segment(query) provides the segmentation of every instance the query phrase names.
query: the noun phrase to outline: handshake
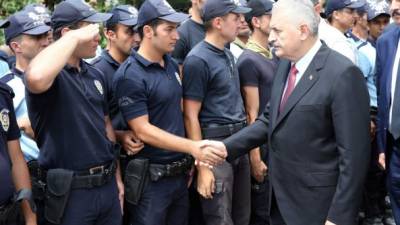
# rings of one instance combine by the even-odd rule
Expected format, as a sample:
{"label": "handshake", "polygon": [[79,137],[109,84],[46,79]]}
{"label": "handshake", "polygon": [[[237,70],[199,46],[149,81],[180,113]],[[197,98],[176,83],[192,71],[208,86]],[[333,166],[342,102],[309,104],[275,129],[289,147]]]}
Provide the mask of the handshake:
{"label": "handshake", "polygon": [[227,150],[223,142],[217,141],[205,140],[201,140],[203,141],[198,141],[194,142],[194,147],[191,151],[191,155],[196,159],[195,163],[196,165],[205,166],[212,168],[212,167],[220,164],[225,161],[225,160],[228,155]]}

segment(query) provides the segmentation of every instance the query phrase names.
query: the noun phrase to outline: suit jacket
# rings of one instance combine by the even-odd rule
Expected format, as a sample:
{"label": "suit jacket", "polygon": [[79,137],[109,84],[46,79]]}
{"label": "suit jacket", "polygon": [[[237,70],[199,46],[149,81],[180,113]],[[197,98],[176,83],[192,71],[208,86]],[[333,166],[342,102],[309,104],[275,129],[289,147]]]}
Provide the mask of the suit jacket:
{"label": "suit jacket", "polygon": [[392,71],[394,64],[395,56],[397,51],[397,47],[400,36],[400,26],[393,26],[393,28],[386,32],[378,39],[376,47],[377,56],[376,59],[376,73],[378,96],[378,105],[377,128],[377,136],[378,150],[382,153],[386,148],[386,143],[387,131],[389,124],[389,116],[391,100],[391,85]]}
{"label": "suit jacket", "polygon": [[266,141],[268,136],[269,154],[269,162],[270,194],[274,193],[278,207],[287,225],[322,225],[327,219],[339,225],[355,225],[364,181],[367,170],[370,154],[369,119],[369,97],[365,81],[360,70],[348,59],[323,44],[310,64],[289,98],[282,112],[278,114],[280,102],[291,64],[286,60],[282,60],[279,65],[273,86],[269,109],[252,125],[224,140],[228,153],[228,160],[232,160]]}

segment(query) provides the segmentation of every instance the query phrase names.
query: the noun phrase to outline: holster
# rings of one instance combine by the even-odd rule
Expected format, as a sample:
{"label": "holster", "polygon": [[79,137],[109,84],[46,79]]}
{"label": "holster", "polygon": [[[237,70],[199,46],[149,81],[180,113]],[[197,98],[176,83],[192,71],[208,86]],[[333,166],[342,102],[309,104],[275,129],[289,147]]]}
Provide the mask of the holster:
{"label": "holster", "polygon": [[60,224],[63,216],[66,205],[68,201],[69,195],[71,190],[71,186],[73,179],[73,175],[74,175],[73,171],[62,169],[52,169],[47,171],[47,176],[46,181],[47,185],[45,197],[45,211],[44,209],[45,218],[50,222],[56,224]]}
{"label": "holster", "polygon": [[46,185],[42,180],[46,179],[42,173],[42,171],[37,160],[32,160],[27,163],[27,164],[30,174],[32,187],[33,199],[36,201],[43,201],[45,196],[45,191]]}
{"label": "holster", "polygon": [[124,182],[125,180],[125,200],[130,203],[136,205],[140,202],[141,196],[148,181],[148,177],[149,159],[132,159],[128,164],[125,173]]}

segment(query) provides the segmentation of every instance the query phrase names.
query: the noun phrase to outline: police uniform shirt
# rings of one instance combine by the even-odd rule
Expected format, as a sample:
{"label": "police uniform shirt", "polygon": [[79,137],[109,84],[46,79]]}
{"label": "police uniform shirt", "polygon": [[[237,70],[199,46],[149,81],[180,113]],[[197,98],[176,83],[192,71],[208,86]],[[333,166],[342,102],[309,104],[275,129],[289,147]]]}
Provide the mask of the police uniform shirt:
{"label": "police uniform shirt", "polygon": [[[28,117],[28,112],[26,103],[25,92],[25,86],[23,82],[24,76],[23,72],[14,67],[7,73],[0,80],[8,85],[12,88],[15,95],[13,99],[13,103],[16,116],[17,120],[21,118]],[[26,161],[37,159],[39,154],[39,150],[35,141],[28,136],[23,132],[21,132],[20,144],[24,157]]]}
{"label": "police uniform shirt", "polygon": [[233,56],[228,49],[221,50],[203,40],[189,53],[184,63],[183,70],[183,95],[185,99],[190,99],[202,102],[202,108],[199,114],[199,119],[201,124],[226,124],[237,123],[245,120],[244,108],[240,90],[239,78],[237,66],[235,65]]}
{"label": "police uniform shirt", "polygon": [[[182,112],[181,107],[182,91],[178,71],[178,67],[169,55],[164,55],[164,67],[157,63],[151,62],[141,56],[134,51],[132,51],[131,55],[120,67],[116,72],[113,84],[113,89],[121,111],[126,121],[132,120],[141,116],[148,115],[151,124],[163,130],[181,137],[185,136]],[[180,159],[185,155],[179,153],[162,149],[146,144],[145,147],[135,156],[141,158],[148,158],[151,163],[167,164]]]}
{"label": "police uniform shirt", "polygon": [[190,19],[186,21],[179,27],[178,26],[179,39],[176,44],[174,50],[172,54],[173,58],[180,64],[182,64],[190,50],[194,48],[197,44],[205,38],[205,29],[203,25],[198,23],[191,19]]}
{"label": "police uniform shirt", "polygon": [[128,128],[119,110],[117,102],[113,96],[112,85],[114,75],[120,65],[120,63],[113,59],[111,55],[109,54],[108,50],[103,50],[102,54],[91,63],[92,65],[103,73],[105,77],[107,92],[108,93],[107,100],[109,107],[109,115],[113,125],[114,129],[119,130],[124,130]]}
{"label": "police uniform shirt", "polygon": [[43,93],[37,94],[33,94],[28,91],[26,96],[30,120],[35,134],[38,146],[40,150],[39,160],[39,164],[46,169],[59,168],[74,170],[84,170],[96,166],[110,162],[114,159],[113,146],[112,142],[106,137],[105,118],[108,113],[108,106],[106,102],[107,91],[103,74],[92,66],[81,60],[80,65],[80,71],[76,68],[66,65],[56,77],[51,87]]}
{"label": "police uniform shirt", "polygon": [[20,137],[20,133],[15,116],[12,98],[14,95],[11,88],[4,83],[0,82],[0,132],[1,136],[0,151],[0,206],[4,204],[13,196],[14,189],[11,172],[11,167],[12,167],[7,145],[8,141],[16,140]]}
{"label": "police uniform shirt", "polygon": [[268,59],[260,54],[249,49],[245,49],[242,54],[239,58],[237,63],[239,74],[241,87],[245,87],[247,86],[254,87],[258,87],[259,97],[259,115],[263,112],[270,98],[271,94],[271,90],[272,84],[277,66],[277,59]]}

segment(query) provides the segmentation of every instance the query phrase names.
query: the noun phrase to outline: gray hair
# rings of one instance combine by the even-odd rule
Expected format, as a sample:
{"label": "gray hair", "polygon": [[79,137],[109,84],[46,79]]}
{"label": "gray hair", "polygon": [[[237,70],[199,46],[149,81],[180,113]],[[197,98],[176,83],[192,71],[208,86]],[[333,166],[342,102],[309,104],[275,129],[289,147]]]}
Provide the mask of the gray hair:
{"label": "gray hair", "polygon": [[320,18],[315,11],[311,0],[280,0],[273,5],[272,15],[278,12],[284,12],[288,19],[295,25],[299,25],[303,23],[306,23],[310,30],[313,36],[318,36],[318,29]]}

